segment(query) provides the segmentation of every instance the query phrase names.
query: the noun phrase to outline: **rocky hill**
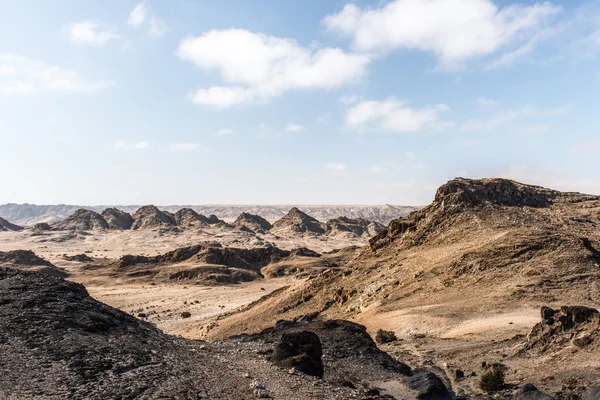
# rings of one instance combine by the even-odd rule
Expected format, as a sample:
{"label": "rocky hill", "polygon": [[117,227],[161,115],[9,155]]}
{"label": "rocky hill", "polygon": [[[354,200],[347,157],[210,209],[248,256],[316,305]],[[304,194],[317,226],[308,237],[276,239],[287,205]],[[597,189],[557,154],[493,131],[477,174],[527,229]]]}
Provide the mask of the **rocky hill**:
{"label": "rocky hill", "polygon": [[[503,179],[472,180],[457,178],[439,188],[432,203],[423,209],[391,222],[387,229],[371,239],[370,246],[344,267],[324,271],[304,284],[288,288],[242,312],[223,319],[207,336],[213,338],[234,333],[239,329],[259,330],[281,319],[293,319],[304,314],[317,313],[322,318],[344,318],[365,324],[373,335],[378,328],[392,331],[409,342],[395,345],[399,355],[414,351],[413,339],[425,349],[413,361],[421,365],[437,365],[452,379],[454,388],[477,394],[482,365],[501,363],[514,384],[534,383],[537,387],[557,393],[571,378],[583,386],[591,386],[600,379],[598,356],[569,342],[546,356],[556,355],[551,368],[515,350],[523,346],[541,307],[583,306],[597,309],[600,304],[600,291],[597,285],[600,276],[600,196],[560,192]],[[454,368],[475,376],[454,380]],[[554,380],[542,379],[551,376]]]}
{"label": "rocky hill", "polygon": [[102,215],[90,210],[80,209],[65,219],[53,225],[52,228],[56,230],[77,230],[81,231],[90,230],[106,230],[110,227]]}
{"label": "rocky hill", "polygon": [[264,233],[272,228],[272,225],[265,219],[258,215],[249,214],[244,212],[231,224],[239,229],[245,228],[253,232],[260,233]]}
{"label": "rocky hill", "polygon": [[272,230],[273,233],[283,233],[288,232],[303,233],[324,234],[326,231],[324,225],[314,218],[295,207],[294,207],[282,218],[273,223]]}
{"label": "rocky hill", "polygon": [[6,220],[2,218],[0,218],[0,231],[19,231],[24,229],[24,228],[17,225],[13,224]]}
{"label": "rocky hill", "polygon": [[359,236],[366,236],[371,237],[376,235],[383,231],[386,227],[381,224],[363,219],[353,219],[345,217],[341,217],[329,220],[326,224],[326,228],[327,234],[350,233]]}
{"label": "rocky hill", "polygon": [[37,272],[26,272],[9,268],[0,268],[0,398],[75,398],[98,399],[127,398],[162,399],[251,399],[255,398],[357,400],[381,400],[390,398],[375,387],[386,380],[396,382],[390,391],[399,398],[439,399],[450,400],[454,398],[440,378],[430,372],[414,370],[379,349],[362,326],[345,321],[312,321],[308,317],[295,321],[282,321],[261,333],[233,337],[218,343],[208,343],[182,339],[166,335],[152,325],[97,301],[90,297],[82,285]]}
{"label": "rocky hill", "polygon": [[167,212],[164,212],[152,205],[140,207],[133,215],[133,222],[131,228],[135,230],[144,229],[150,229],[162,227],[170,227],[177,224],[173,215]]}
{"label": "rocky hill", "polygon": [[174,218],[177,225],[181,227],[199,227],[211,224],[211,221],[206,217],[189,208],[184,208],[179,210],[174,214]]}
{"label": "rocky hill", "polygon": [[133,223],[133,217],[128,213],[123,211],[116,208],[106,208],[102,213],[103,217],[107,223],[109,228],[119,230],[125,230],[130,229]]}
{"label": "rocky hill", "polygon": [[[107,208],[116,208],[132,214],[142,207],[138,205],[91,206],[63,205],[2,204],[0,208],[0,217],[22,226],[30,226],[36,223],[53,223],[64,219],[79,209],[84,208],[100,213]],[[384,224],[388,224],[392,220],[415,211],[419,207],[386,205],[380,206],[340,205],[304,205],[297,207],[306,213],[311,215],[322,222],[343,216],[355,219],[360,218]],[[285,215],[292,206],[285,205],[201,205],[171,205],[159,207],[161,210],[174,213],[183,208],[189,208],[202,215],[209,215],[214,214],[224,221],[232,222],[243,212],[255,215],[259,215],[272,223]]]}

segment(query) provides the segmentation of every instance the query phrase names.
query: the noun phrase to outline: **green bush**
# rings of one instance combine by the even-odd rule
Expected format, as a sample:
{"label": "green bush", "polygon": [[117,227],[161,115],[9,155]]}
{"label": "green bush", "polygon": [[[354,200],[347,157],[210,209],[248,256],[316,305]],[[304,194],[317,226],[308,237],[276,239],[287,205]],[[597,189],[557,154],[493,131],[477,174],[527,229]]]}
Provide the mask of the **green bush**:
{"label": "green bush", "polygon": [[181,313],[181,317],[184,318],[189,318],[191,317],[191,313],[187,311],[185,311]]}
{"label": "green bush", "polygon": [[387,331],[380,329],[379,329],[376,334],[376,339],[375,337],[376,342],[381,344],[386,343],[392,342],[397,340],[397,338],[394,332],[392,331]]}
{"label": "green bush", "polygon": [[489,393],[490,392],[496,391],[500,389],[504,386],[505,382],[505,374],[500,370],[493,370],[485,373],[481,377],[480,385],[481,389]]}

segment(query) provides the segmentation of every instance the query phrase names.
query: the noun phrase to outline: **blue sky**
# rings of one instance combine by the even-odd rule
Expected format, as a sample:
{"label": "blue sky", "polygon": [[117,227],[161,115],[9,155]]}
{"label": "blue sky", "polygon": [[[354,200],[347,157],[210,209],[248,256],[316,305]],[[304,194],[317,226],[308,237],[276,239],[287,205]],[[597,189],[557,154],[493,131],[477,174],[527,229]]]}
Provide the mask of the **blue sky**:
{"label": "blue sky", "polygon": [[438,186],[453,177],[506,177],[559,189],[600,193],[600,109],[600,1],[515,2],[483,0],[305,1],[52,1],[0,1],[0,168],[3,172],[0,202],[96,204],[427,204]]}

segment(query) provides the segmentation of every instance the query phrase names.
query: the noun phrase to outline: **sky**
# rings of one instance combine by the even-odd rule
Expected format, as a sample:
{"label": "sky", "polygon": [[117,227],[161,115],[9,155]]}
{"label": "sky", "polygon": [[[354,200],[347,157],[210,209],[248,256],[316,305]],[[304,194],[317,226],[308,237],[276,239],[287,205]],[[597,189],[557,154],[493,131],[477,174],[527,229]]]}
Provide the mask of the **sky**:
{"label": "sky", "polygon": [[431,202],[437,187],[455,177],[502,177],[561,190],[600,194],[600,1],[400,0],[383,1],[261,0],[196,1],[186,0],[89,0],[21,1],[0,0],[0,203],[73,204],[385,204],[422,205]]}

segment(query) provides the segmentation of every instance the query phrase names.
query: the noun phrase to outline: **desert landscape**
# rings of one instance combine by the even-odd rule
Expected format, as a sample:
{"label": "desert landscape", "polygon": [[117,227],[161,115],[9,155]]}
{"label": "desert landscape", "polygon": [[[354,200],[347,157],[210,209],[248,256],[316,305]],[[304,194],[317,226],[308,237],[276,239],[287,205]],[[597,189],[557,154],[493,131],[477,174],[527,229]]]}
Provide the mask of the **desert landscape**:
{"label": "desert landscape", "polygon": [[0,400],[600,400],[600,102],[600,0],[339,0],[335,1],[229,0],[23,0],[0,2]]}
{"label": "desert landscape", "polygon": [[[255,379],[254,396],[288,399],[298,389],[308,398],[486,398],[480,382],[491,371],[501,371],[505,384],[494,391],[496,397],[529,396],[552,396],[559,399],[594,398],[600,373],[598,350],[600,287],[598,283],[600,263],[600,196],[561,192],[501,179],[472,180],[457,178],[439,188],[432,204],[391,221],[387,227],[375,222],[340,217],[323,223],[294,207],[274,223],[246,212],[231,223],[183,209],[173,214],[155,207],[141,207],[133,215],[111,208],[101,214],[83,209],[52,225],[21,227],[1,219],[0,258],[5,266],[3,283],[26,279],[29,285],[68,285],[64,280],[81,284],[93,299],[126,313],[129,322],[194,349],[200,347],[227,365],[240,380]],[[314,332],[323,347],[324,382],[316,386],[304,381],[315,374],[313,363],[296,360],[299,375],[273,373],[271,345],[286,338],[303,341],[302,332]],[[64,303],[63,293],[27,290],[27,297],[52,296]],[[15,315],[9,299],[2,303],[6,318]],[[108,385],[106,379],[94,374],[89,381]],[[53,309],[63,304],[52,302],[38,306]],[[147,393],[161,393],[150,383],[146,384]],[[248,385],[233,384],[231,390],[247,389]],[[60,318],[80,318],[70,312]],[[15,345],[4,339],[3,346]]]}

